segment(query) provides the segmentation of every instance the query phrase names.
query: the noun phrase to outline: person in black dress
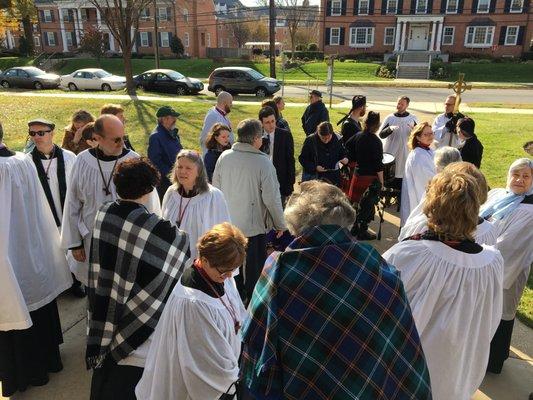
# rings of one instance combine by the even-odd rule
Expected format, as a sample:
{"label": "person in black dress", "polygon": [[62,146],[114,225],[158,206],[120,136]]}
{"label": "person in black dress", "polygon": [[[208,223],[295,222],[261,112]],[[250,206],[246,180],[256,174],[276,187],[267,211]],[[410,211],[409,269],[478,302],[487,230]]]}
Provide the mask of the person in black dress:
{"label": "person in black dress", "polygon": [[460,141],[464,143],[460,149],[462,160],[473,164],[480,169],[483,152],[483,146],[477,137],[474,132],[475,126],[474,120],[468,117],[463,117],[457,122],[456,131]]}
{"label": "person in black dress", "polygon": [[211,183],[214,170],[218,159],[223,152],[231,148],[230,139],[230,128],[226,125],[219,123],[215,123],[207,137],[205,144],[207,151],[204,157],[204,162],[209,182]]}

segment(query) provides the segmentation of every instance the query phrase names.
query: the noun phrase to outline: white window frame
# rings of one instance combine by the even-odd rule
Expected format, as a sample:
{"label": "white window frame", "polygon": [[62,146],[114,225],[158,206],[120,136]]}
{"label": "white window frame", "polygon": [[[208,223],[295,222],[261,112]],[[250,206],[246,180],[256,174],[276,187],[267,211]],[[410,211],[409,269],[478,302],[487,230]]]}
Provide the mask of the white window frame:
{"label": "white window frame", "polygon": [[71,22],[70,16],[69,9],[65,8],[62,8],[60,12],[61,12],[62,18],[64,22]]}
{"label": "white window frame", "polygon": [[[158,15],[159,21],[166,21],[168,20],[168,16],[167,9],[166,7],[158,7]],[[162,10],[164,11],[162,14]]]}
{"label": "white window frame", "polygon": [[40,47],[41,45],[40,41],[40,37],[38,36],[34,36],[34,46],[36,47]]}
{"label": "white window frame", "polygon": [[139,13],[139,19],[145,21],[149,19],[148,10],[148,8],[142,8],[140,12]]}
{"label": "white window frame", "polygon": [[145,48],[149,47],[149,45],[148,32],[139,32],[139,37],[140,47]]}
{"label": "white window frame", "polygon": [[[360,0],[358,6],[358,15],[369,15],[369,12],[370,0]],[[366,4],[366,7],[362,7],[363,2],[364,3]]]}
{"label": "white window frame", "polygon": [[185,32],[184,35],[184,47],[187,47],[187,49],[190,45],[189,33],[187,32]]}
{"label": "white window frame", "polygon": [[211,47],[211,37],[210,32],[207,32],[206,35],[206,47]]}
{"label": "white window frame", "polygon": [[511,0],[511,3],[509,12],[512,13],[522,13],[524,5],[524,0],[516,0],[519,4],[520,5],[519,8],[514,8],[513,10],[513,7],[515,0]]}
{"label": "white window frame", "polygon": [[[427,13],[428,5],[428,0],[417,0],[416,3],[415,14],[425,14]],[[423,10],[421,9],[420,4],[420,3],[424,2],[424,6]]]}
{"label": "white window frame", "polygon": [[52,11],[48,9],[44,9],[46,10],[43,10],[43,15],[45,24],[46,23],[51,23],[52,21]]}
{"label": "white window frame", "polygon": [[276,19],[276,27],[285,27],[286,25],[286,19],[282,19],[284,18],[280,19]]}
{"label": "white window frame", "polygon": [[[520,26],[507,26],[505,36],[505,40],[504,45],[507,46],[512,46],[517,45],[519,32],[520,30]],[[510,33],[510,29],[514,29],[513,28],[517,30],[515,32],[512,36]],[[513,42],[509,42],[509,37],[514,37],[514,41]]]}
{"label": "white window frame", "polygon": [[[331,3],[331,16],[340,16],[342,13],[342,1],[340,0],[333,0]],[[338,12],[334,12],[337,10],[338,8]]]}
{"label": "white window frame", "polygon": [[55,37],[54,32],[46,32],[47,38],[48,46],[52,47],[56,47],[57,45],[56,40],[55,42]]}
{"label": "white window frame", "polygon": [[224,40],[223,38],[219,38],[219,47],[222,48],[224,47]]}
{"label": "white window frame", "polygon": [[450,6],[449,4],[450,0],[446,0],[446,8],[445,13],[448,14],[457,14],[458,12],[458,6],[459,0],[454,0],[455,2],[455,8],[451,8],[450,10]]}
{"label": "white window frame", "polygon": [[189,20],[189,16],[188,9],[184,9],[183,8],[182,13],[183,16],[184,22],[188,22]]}
{"label": "white window frame", "polygon": [[[441,45],[453,45],[455,38],[455,27],[453,26],[444,26],[443,28],[442,41]],[[445,40],[446,37],[451,37],[450,43],[446,43]],[[451,35],[448,35],[445,33],[447,29],[451,29]]]}
{"label": "white window frame", "polygon": [[[467,26],[464,45],[469,48],[486,48],[491,47],[493,42],[494,36],[494,26]],[[474,43],[475,38],[479,29],[486,29],[485,34],[485,39],[483,43]],[[469,39],[471,35],[471,40]]]}
{"label": "white window frame", "polygon": [[[386,14],[393,15],[397,13],[398,11],[398,0],[387,0],[386,7]],[[391,9],[390,2],[391,2],[394,1],[395,7],[394,5],[394,9]]]}
{"label": "white window frame", "polygon": [[81,16],[81,20],[84,21],[88,21],[89,17],[88,13],[88,9],[86,8],[81,8],[80,10]]}
{"label": "white window frame", "polygon": [[[478,0],[478,3],[476,12],[479,14],[484,14],[489,13],[490,9],[490,0]],[[480,7],[483,3],[483,6],[486,2],[486,10],[480,8]]]}
{"label": "white window frame", "polygon": [[[372,27],[350,27],[350,36],[349,43],[350,47],[361,48],[368,48],[374,46],[374,33],[375,29]],[[365,30],[365,43],[357,43],[357,38],[358,30]]]}
{"label": "white window frame", "polygon": [[66,41],[67,47],[72,47],[73,45],[73,40],[71,32],[67,31],[65,37],[66,37]]}
{"label": "white window frame", "polygon": [[[340,27],[331,27],[330,30],[330,36],[329,45],[337,46],[340,45],[340,37],[341,31]],[[336,39],[336,43],[333,42],[333,38],[335,37]],[[334,30],[338,33],[335,35],[333,34]]]}
{"label": "white window frame", "polygon": [[230,38],[225,39],[227,40],[227,46],[225,46],[229,48],[230,46]]}
{"label": "white window frame", "polygon": [[[170,36],[169,32],[161,32],[160,35],[161,46],[162,48],[166,48],[170,47]],[[163,37],[167,36],[166,37],[166,38]]]}
{"label": "white window frame", "polygon": [[[389,46],[394,45],[395,41],[395,34],[396,28],[394,27],[385,27],[384,30],[384,34],[383,45]],[[387,30],[392,30],[392,35],[388,34],[387,35]],[[387,43],[387,38],[391,38],[390,43],[388,41]]]}

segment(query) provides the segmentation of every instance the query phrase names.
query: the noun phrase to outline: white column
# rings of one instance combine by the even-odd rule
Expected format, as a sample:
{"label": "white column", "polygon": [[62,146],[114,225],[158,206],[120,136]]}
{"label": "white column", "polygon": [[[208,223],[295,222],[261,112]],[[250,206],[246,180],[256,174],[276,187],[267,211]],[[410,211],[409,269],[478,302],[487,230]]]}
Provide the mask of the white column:
{"label": "white column", "polygon": [[6,41],[7,47],[8,49],[12,49],[15,48],[14,41],[14,39],[10,30],[6,30]]}
{"label": "white column", "polygon": [[115,43],[113,35],[109,32],[109,36],[110,50],[111,52],[115,52]]}
{"label": "white column", "polygon": [[101,16],[100,12],[98,8],[95,8],[96,11],[97,25],[98,28],[101,28]]}
{"label": "white column", "polygon": [[402,34],[400,50],[403,51],[405,50],[406,35],[407,27],[407,22],[403,22]]}
{"label": "white column", "polygon": [[66,34],[63,17],[62,8],[58,8],[59,17],[60,25],[60,29],[63,47],[63,52],[68,52],[67,42],[66,38]]}
{"label": "white column", "polygon": [[[74,26],[76,38],[76,42],[78,43],[79,46],[80,41],[81,21],[81,13],[80,9],[74,10],[76,9],[73,10]],[[76,13],[76,16],[74,16],[74,13]]]}
{"label": "white column", "polygon": [[395,33],[395,43],[394,52],[398,52],[400,47],[400,43],[401,27],[401,22],[397,21]]}
{"label": "white column", "polygon": [[131,34],[130,32],[132,43],[133,43],[132,50],[134,52],[136,52],[137,51],[136,46],[136,37],[134,35],[134,29],[135,28],[131,27]]}
{"label": "white column", "polygon": [[430,44],[429,51],[434,51],[435,49],[435,44],[436,26],[437,22],[436,21],[432,21],[432,27],[431,40]]}
{"label": "white column", "polygon": [[441,51],[441,47],[443,28],[443,23],[441,20],[438,25],[438,30],[436,47],[436,51],[439,52]]}
{"label": "white column", "polygon": [[77,9],[78,17],[79,31],[80,33],[83,32],[83,23],[81,11],[81,8],[79,8]]}

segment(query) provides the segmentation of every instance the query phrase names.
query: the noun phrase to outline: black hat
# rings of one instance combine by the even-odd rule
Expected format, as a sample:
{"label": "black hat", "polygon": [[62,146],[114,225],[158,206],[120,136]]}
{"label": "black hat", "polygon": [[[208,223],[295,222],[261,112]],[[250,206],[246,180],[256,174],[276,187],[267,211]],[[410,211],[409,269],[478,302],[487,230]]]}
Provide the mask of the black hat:
{"label": "black hat", "polygon": [[474,136],[475,124],[474,120],[468,117],[465,117],[458,120],[457,125],[460,129],[462,131],[467,134],[465,135],[469,137]]}
{"label": "black hat", "polygon": [[361,95],[355,95],[352,99],[352,110],[359,108],[365,105],[366,105],[366,97]]}
{"label": "black hat", "polygon": [[34,119],[28,122],[28,127],[30,127],[33,125],[38,125],[36,124],[48,126],[51,130],[54,130],[55,128],[55,124],[47,120],[40,118],[36,118],[38,119]]}
{"label": "black hat", "polygon": [[310,91],[309,95],[314,95],[318,97],[322,98],[322,93],[318,90],[314,90]]}
{"label": "black hat", "polygon": [[180,115],[180,113],[174,110],[172,107],[168,106],[163,106],[159,108],[156,113],[156,117],[161,117],[170,116],[179,117]]}

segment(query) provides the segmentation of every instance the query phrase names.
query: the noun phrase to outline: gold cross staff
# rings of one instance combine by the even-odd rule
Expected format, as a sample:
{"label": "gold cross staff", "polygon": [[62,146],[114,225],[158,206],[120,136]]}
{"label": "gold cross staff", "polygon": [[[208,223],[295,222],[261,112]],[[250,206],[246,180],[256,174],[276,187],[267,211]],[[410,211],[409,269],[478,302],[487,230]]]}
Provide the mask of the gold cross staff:
{"label": "gold cross staff", "polygon": [[459,111],[459,106],[461,102],[461,93],[465,92],[466,90],[470,90],[472,89],[472,85],[467,85],[465,81],[464,80],[465,74],[463,73],[459,73],[459,79],[455,82],[452,84],[448,84],[448,88],[453,90],[456,96],[454,107],[454,114],[458,113]]}

